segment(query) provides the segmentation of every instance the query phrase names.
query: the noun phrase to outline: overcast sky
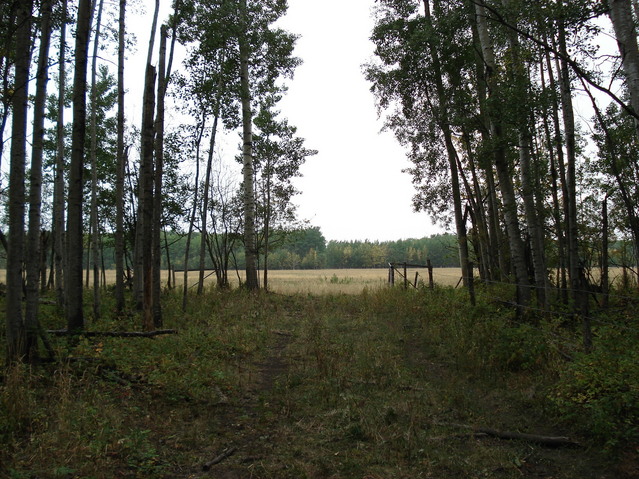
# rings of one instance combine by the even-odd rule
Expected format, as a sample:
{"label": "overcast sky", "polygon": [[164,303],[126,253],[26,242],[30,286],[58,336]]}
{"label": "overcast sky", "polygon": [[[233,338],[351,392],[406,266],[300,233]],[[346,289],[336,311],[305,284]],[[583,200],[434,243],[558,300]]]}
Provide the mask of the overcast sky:
{"label": "overcast sky", "polygon": [[[410,176],[401,170],[409,166],[403,150],[390,132],[380,133],[383,124],[377,118],[374,98],[362,74],[362,65],[372,57],[373,46],[369,39],[372,26],[371,10],[374,0],[324,0],[320,2],[305,0],[289,0],[289,12],[277,25],[300,36],[294,53],[305,62],[297,69],[293,81],[288,81],[289,91],[280,104],[281,115],[298,128],[298,135],[306,139],[306,148],[319,150],[302,168],[303,177],[295,180],[296,187],[302,192],[296,199],[300,219],[306,219],[314,226],[319,226],[327,240],[391,240],[423,237],[440,231],[425,213],[413,213],[411,201],[414,192]],[[128,21],[139,26],[137,54],[130,56],[130,65],[127,70],[129,89],[134,78],[143,78],[147,39],[153,7],[152,0],[142,0],[146,7],[146,17],[132,15]],[[222,154],[232,161],[237,143],[234,139],[223,147]],[[141,110],[141,95],[131,94],[127,101],[133,111]],[[161,22],[170,10],[170,0],[162,0]]]}
{"label": "overcast sky", "polygon": [[301,35],[294,53],[305,61],[297,70],[288,93],[281,103],[282,114],[298,127],[298,134],[307,139],[307,147],[319,150],[318,155],[309,158],[302,170],[304,177],[295,183],[303,193],[297,198],[300,216],[320,227],[327,239],[346,240],[355,239],[386,240],[426,236],[440,231],[425,213],[412,213],[411,199],[414,193],[410,175],[401,172],[408,164],[403,150],[390,132],[380,133],[382,122],[378,122],[374,99],[362,74],[362,65],[372,57],[373,46],[369,39],[372,26],[371,10],[374,0],[326,0],[319,2],[304,0],[289,0],[289,13],[279,24],[291,32]]}

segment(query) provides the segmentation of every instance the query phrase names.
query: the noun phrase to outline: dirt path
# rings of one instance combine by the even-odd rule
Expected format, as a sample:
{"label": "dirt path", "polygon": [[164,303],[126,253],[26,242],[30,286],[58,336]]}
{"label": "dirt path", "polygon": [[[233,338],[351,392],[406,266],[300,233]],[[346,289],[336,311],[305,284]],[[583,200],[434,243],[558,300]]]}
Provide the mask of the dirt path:
{"label": "dirt path", "polygon": [[202,466],[203,471],[196,476],[191,475],[188,477],[213,477],[223,479],[244,479],[248,477],[260,476],[261,464],[268,456],[271,463],[275,443],[281,439],[278,435],[278,427],[283,412],[281,402],[272,400],[277,395],[276,390],[286,378],[288,367],[286,349],[292,339],[292,334],[281,331],[272,331],[271,343],[264,352],[264,359],[249,366],[252,370],[252,383],[247,386],[242,397],[226,400],[220,405],[216,419],[220,426],[220,434],[213,449],[217,454]]}

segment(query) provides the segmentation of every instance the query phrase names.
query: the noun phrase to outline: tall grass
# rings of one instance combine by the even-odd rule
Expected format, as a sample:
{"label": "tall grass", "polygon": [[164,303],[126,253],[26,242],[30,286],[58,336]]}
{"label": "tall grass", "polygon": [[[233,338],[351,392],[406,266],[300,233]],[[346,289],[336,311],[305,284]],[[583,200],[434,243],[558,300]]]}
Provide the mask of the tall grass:
{"label": "tall grass", "polygon": [[[459,425],[546,434],[584,434],[576,439],[595,448],[614,436],[632,443],[632,433],[613,420],[615,411],[634,412],[636,384],[631,360],[614,361],[623,352],[565,362],[577,352],[569,341],[580,332],[558,321],[542,320],[536,323],[517,323],[513,311],[491,302],[491,295],[478,287],[478,306],[470,307],[466,290],[437,286],[434,291],[360,285],[359,294],[317,290],[322,283],[344,287],[356,282],[354,273],[338,270],[296,294],[219,291],[210,285],[200,297],[192,291],[183,314],[179,292],[166,292],[163,298],[165,327],[178,329],[179,334],[150,339],[90,338],[52,340],[63,361],[32,368],[21,366],[5,370],[0,387],[0,477],[22,478],[33,477],[199,477],[201,464],[233,445],[238,451],[211,473],[213,477],[339,478],[487,477],[508,478],[549,476],[566,479],[603,477],[609,462],[585,449],[548,451],[533,444],[477,438]],[[121,319],[106,314],[91,329],[136,329],[138,320],[134,314]],[[50,310],[44,317],[46,327],[60,327],[63,319]],[[594,424],[599,429],[595,438],[582,433]],[[595,389],[607,373],[606,389]],[[613,376],[618,366],[623,366],[623,376]],[[624,409],[614,409],[620,394]]]}

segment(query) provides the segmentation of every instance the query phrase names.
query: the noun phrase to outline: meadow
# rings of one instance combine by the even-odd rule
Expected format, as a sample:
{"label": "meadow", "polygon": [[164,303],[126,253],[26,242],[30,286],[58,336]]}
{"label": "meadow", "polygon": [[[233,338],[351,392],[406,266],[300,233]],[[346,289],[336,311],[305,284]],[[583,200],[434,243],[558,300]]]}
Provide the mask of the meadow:
{"label": "meadow", "polygon": [[[284,294],[308,293],[317,294],[333,294],[337,293],[354,294],[361,293],[364,288],[375,289],[388,286],[388,269],[384,268],[376,269],[334,269],[304,270],[269,270],[268,275],[269,290]],[[459,268],[433,268],[434,281],[438,284],[444,286],[455,286],[459,282],[461,275]],[[407,273],[410,283],[414,283],[416,272],[419,276],[417,281],[428,283],[428,274],[426,269],[408,268]],[[232,287],[237,287],[241,278],[244,279],[244,271],[238,273],[231,271],[229,276]],[[199,273],[191,270],[188,274],[188,284],[191,289],[197,282]],[[207,270],[205,274],[205,286],[209,286],[215,283],[215,275],[213,271]],[[115,284],[115,270],[106,270],[105,275],[107,284]],[[183,272],[179,271],[175,273],[175,284],[181,289],[183,282]],[[5,269],[0,269],[0,284],[5,282],[6,273]],[[162,281],[167,285],[168,273],[165,269],[162,273]],[[396,274],[396,281],[399,285],[403,280]],[[263,282],[263,271],[260,271],[260,282]]]}
{"label": "meadow", "polygon": [[[268,270],[268,286],[270,291],[285,294],[309,293],[314,294],[359,294],[365,289],[378,289],[388,286],[388,269],[383,268],[371,269],[331,269],[309,270]],[[462,272],[457,268],[434,268],[433,273],[435,283],[445,286],[455,286],[459,281]],[[428,282],[428,274],[426,269],[408,268],[407,273],[409,280],[413,285],[416,273],[419,273],[418,282]],[[197,273],[189,271],[189,284],[194,285],[197,280]],[[233,274],[231,278],[233,288],[240,283],[237,275]],[[210,276],[205,280],[205,284],[213,284],[215,276],[209,271]],[[183,280],[182,272],[176,274],[177,284],[181,285]],[[396,273],[396,283],[399,284],[402,280]],[[260,276],[260,282],[263,283],[263,276]],[[245,273],[240,272],[242,279]]]}
{"label": "meadow", "polygon": [[[517,323],[513,310],[494,301],[495,295],[508,293],[478,286],[476,307],[470,306],[466,290],[442,285],[446,277],[454,287],[459,278],[456,270],[440,270],[435,290],[386,286],[387,270],[330,270],[322,271],[272,271],[272,292],[220,291],[210,283],[200,297],[192,289],[184,312],[179,290],[163,294],[164,326],[178,333],[148,338],[90,337],[49,337],[56,357],[37,366],[17,366],[0,370],[0,477],[13,479],[42,478],[157,478],[286,479],[495,478],[614,479],[639,477],[638,431],[639,407],[639,338],[631,314],[607,315],[607,324],[618,323],[618,333],[599,329],[594,354],[584,356],[579,345],[580,323],[570,324],[568,317]],[[86,318],[90,331],[139,331],[141,318],[133,309],[118,317],[113,314],[111,295],[104,293],[101,319]],[[45,329],[64,329],[64,317],[51,300],[41,304],[41,318]],[[553,446],[539,441],[550,436],[561,441]]]}

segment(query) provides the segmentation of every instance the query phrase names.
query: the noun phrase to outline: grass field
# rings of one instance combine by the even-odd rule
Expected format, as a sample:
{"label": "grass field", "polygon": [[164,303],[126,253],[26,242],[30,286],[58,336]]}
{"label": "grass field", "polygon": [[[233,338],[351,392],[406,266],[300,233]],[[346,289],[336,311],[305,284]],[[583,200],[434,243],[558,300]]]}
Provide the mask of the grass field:
{"label": "grass field", "polygon": [[[552,342],[537,329],[512,322],[510,311],[484,303],[472,309],[462,288],[412,291],[385,287],[385,270],[333,270],[273,273],[273,287],[316,292],[368,288],[363,294],[248,294],[242,290],[222,291],[212,288],[203,296],[191,295],[187,310],[182,312],[180,292],[163,295],[164,326],[179,332],[154,339],[106,337],[50,337],[57,360],[36,367],[18,366],[0,371],[0,478],[191,479],[391,479],[437,478],[502,479],[624,479],[638,476],[639,463],[631,436],[624,440],[628,455],[612,462],[600,453],[602,442],[615,437],[617,414],[596,416],[586,411],[570,421],[558,414],[552,399],[584,398],[582,368],[573,388],[558,389],[557,377],[576,364],[566,364],[562,355],[575,355],[571,329],[550,327]],[[507,440],[481,431],[489,430],[569,437],[579,445],[553,449],[526,440]],[[114,318],[105,296],[104,316],[86,325],[92,331],[140,329],[139,316],[133,313]],[[634,356],[603,371],[627,382],[626,397],[637,383]],[[54,304],[42,303],[41,316],[45,329],[62,329],[64,321]],[[636,350],[628,332],[616,341],[623,352]],[[624,397],[601,388],[598,380],[596,393],[615,401]],[[598,418],[599,429],[590,427],[589,417]]]}
{"label": "grass field", "polygon": [[[268,272],[268,278],[269,290],[280,293],[290,294],[299,293],[326,294],[335,293],[358,294],[365,288],[370,290],[388,286],[388,269],[380,268],[378,269],[332,269],[310,270],[272,270]],[[455,286],[459,281],[462,272],[457,268],[434,268],[433,273],[435,283],[445,286]],[[426,269],[419,269],[409,268],[407,274],[409,281],[413,283],[418,272],[418,281],[428,282],[428,274]],[[205,285],[209,286],[215,283],[215,275],[213,271],[205,271]],[[189,272],[188,280],[190,288],[197,284],[198,272]],[[115,283],[115,270],[106,270],[106,280],[109,285]],[[240,283],[236,272],[230,272],[229,276],[232,286],[236,287]],[[183,283],[183,273],[178,271],[175,275],[176,284],[180,287]],[[0,273],[0,282],[5,283],[6,271],[2,269]],[[396,273],[395,278],[396,284],[402,284],[403,280],[400,275]],[[167,272],[163,270],[163,282],[167,285]],[[263,283],[263,272],[260,270],[260,282]],[[244,271],[239,271],[240,275],[243,281]]]}

